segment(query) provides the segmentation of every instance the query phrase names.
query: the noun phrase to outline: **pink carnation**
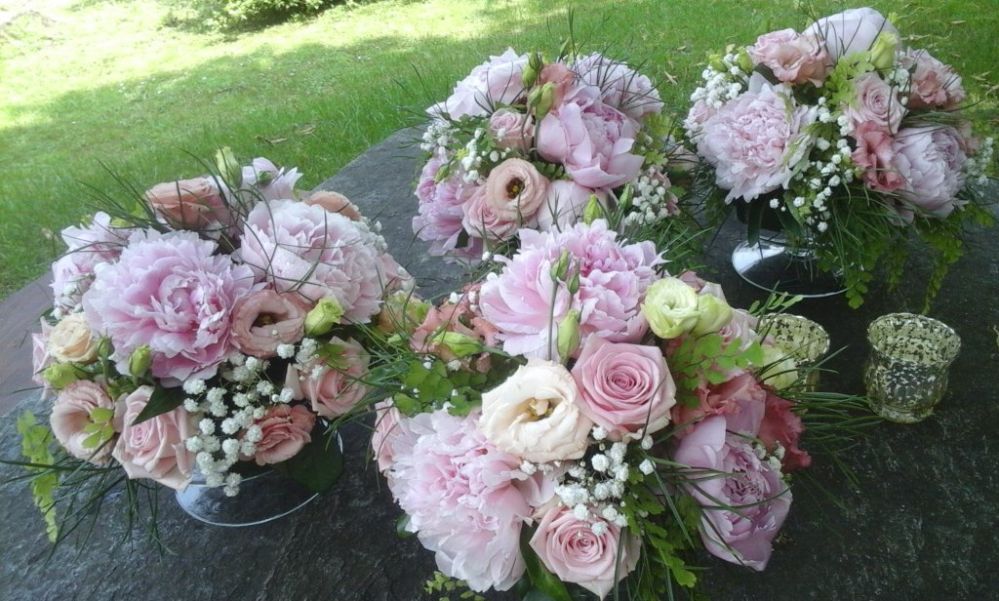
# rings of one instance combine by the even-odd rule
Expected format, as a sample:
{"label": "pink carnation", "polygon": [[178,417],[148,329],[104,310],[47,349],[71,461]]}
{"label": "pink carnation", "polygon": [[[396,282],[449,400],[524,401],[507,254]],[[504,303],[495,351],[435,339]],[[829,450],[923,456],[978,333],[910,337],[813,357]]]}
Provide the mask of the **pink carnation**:
{"label": "pink carnation", "polygon": [[625,64],[614,61],[598,53],[594,53],[579,59],[574,63],[573,68],[581,81],[588,85],[598,87],[601,91],[601,100],[606,104],[620,111],[638,122],[648,115],[661,113],[663,105],[658,91],[648,77],[632,69]]}
{"label": "pink carnation", "polygon": [[519,548],[521,525],[532,515],[532,508],[517,484],[528,477],[518,470],[520,459],[495,448],[476,427],[479,415],[474,413],[464,418],[452,416],[445,411],[416,415],[409,427],[418,434],[410,452],[395,454],[389,477],[390,488],[401,508],[409,515],[408,530],[416,533],[424,547],[435,552],[438,568],[448,576],[465,580],[471,589],[480,592],[488,589],[507,590],[519,580],[525,568]]}
{"label": "pink carnation", "polygon": [[967,157],[963,149],[964,142],[957,130],[946,126],[923,126],[914,128],[903,129],[895,138],[892,150],[895,154],[894,165],[905,184],[899,191],[903,198],[926,213],[938,218],[945,218],[954,210],[956,196],[965,184],[964,167]]}
{"label": "pink carnation", "polygon": [[747,92],[726,104],[705,122],[702,136],[698,140],[698,153],[715,167],[717,185],[729,191],[725,202],[740,198],[748,202],[761,195],[787,185],[792,175],[795,164],[808,151],[801,134],[813,118],[813,110],[795,106],[787,86],[772,86],[763,82],[757,91]]}
{"label": "pink carnation", "polygon": [[335,298],[344,310],[344,319],[363,324],[380,309],[385,276],[381,271],[379,239],[363,224],[336,213],[331,213],[318,206],[290,200],[276,200],[256,205],[246,219],[239,255],[260,281],[264,281],[280,292],[296,291],[311,302],[326,297]]}
{"label": "pink carnation", "polygon": [[[507,353],[543,358],[553,355],[553,341],[549,337],[571,308],[581,312],[580,330],[583,340],[593,333],[612,341],[636,341],[648,327],[640,313],[640,304],[645,291],[655,278],[655,268],[662,263],[651,241],[624,245],[602,219],[590,225],[578,224],[562,232],[540,232],[521,229],[521,248],[513,258],[499,258],[505,265],[502,274],[483,283],[479,303],[483,316],[499,330],[498,337]],[[580,285],[577,295],[570,295],[564,282],[554,282],[550,272],[564,250],[568,252],[571,272],[579,269]]]}
{"label": "pink carnation", "polygon": [[117,263],[98,265],[94,283],[83,298],[84,311],[92,330],[111,339],[118,370],[127,375],[130,355],[142,345],[148,345],[152,352],[151,373],[166,386],[179,386],[186,378],[210,378],[231,350],[230,331],[233,306],[253,287],[253,274],[248,267],[233,264],[229,256],[216,254],[217,244],[201,239],[194,232],[175,232],[163,235],[151,230],[134,234]]}

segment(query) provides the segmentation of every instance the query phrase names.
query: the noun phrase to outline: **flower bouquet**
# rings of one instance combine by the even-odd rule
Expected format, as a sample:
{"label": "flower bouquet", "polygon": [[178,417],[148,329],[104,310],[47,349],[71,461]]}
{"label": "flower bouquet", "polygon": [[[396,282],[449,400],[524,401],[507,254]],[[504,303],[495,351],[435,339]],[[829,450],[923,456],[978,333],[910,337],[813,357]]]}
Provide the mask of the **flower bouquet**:
{"label": "flower bouquet", "polygon": [[[27,413],[20,422],[29,467],[35,469],[34,492],[54,538],[57,530],[55,495],[64,494],[96,508],[112,486],[122,481],[132,497],[148,480],[181,491],[193,482],[235,497],[243,477],[262,465],[279,471],[315,493],[327,491],[341,472],[342,460],[335,438],[335,420],[349,413],[367,391],[363,381],[368,361],[360,325],[376,316],[386,293],[409,282],[408,274],[386,253],[384,241],[344,196],[323,190],[305,196],[294,191],[298,171],[279,169],[265,158],[241,168],[227,149],[219,153],[219,174],[161,184],[126,202],[102,194],[99,211],[87,224],[62,230],[69,251],[53,264],[55,308],[34,337],[35,380],[54,400],[48,420],[52,433]],[[64,518],[76,519],[79,507]]]}
{"label": "flower bouquet", "polygon": [[690,141],[713,172],[714,183],[725,192],[724,204],[738,203],[748,225],[750,243],[755,244],[761,228],[781,230],[791,246],[809,253],[823,271],[841,274],[850,305],[859,307],[878,266],[885,266],[890,285],[899,283],[908,251],[905,239],[913,233],[936,251],[935,267],[927,285],[927,304],[939,289],[948,266],[962,255],[961,229],[968,223],[990,224],[994,219],[982,207],[974,183],[983,183],[993,160],[993,140],[973,137],[960,75],[925,50],[905,47],[894,25],[874,9],[862,8],[819,19],[799,34],[791,28],[764,34],[748,47],[728,46],[724,55],[715,56],[703,71],[703,84],[695,90],[685,124]]}
{"label": "flower bouquet", "polygon": [[417,237],[431,243],[431,254],[473,259],[494,254],[509,255],[515,248],[518,229],[559,230],[578,222],[588,209],[592,215],[618,214],[623,224],[668,229],[680,213],[677,192],[667,173],[669,155],[677,153],[659,94],[649,78],[626,65],[599,54],[575,54],[570,40],[556,60],[547,62],[540,53],[518,54],[512,48],[474,68],[466,78],[457,83],[451,96],[426,111],[432,116],[420,147],[427,153],[416,191],[420,204],[412,225]]}
{"label": "flower bouquet", "polygon": [[[814,366],[806,365],[794,343],[782,349],[754,313],[729,307],[719,286],[687,272],[676,278],[663,273],[664,261],[651,242],[626,243],[600,219],[554,232],[520,231],[521,247],[511,258],[497,258],[500,269],[432,308],[414,299],[406,311],[395,311],[395,394],[378,404],[373,451],[392,494],[405,513],[399,529],[416,534],[427,549],[434,551],[440,572],[427,590],[455,590],[457,578],[473,591],[516,589],[522,598],[575,599],[598,597],[663,600],[677,587],[694,587],[698,577],[686,562],[698,546],[725,560],[762,571],[792,502],[788,473],[809,466],[812,457],[798,444],[810,434],[819,448],[838,436],[856,434],[865,417],[835,418],[866,407],[862,399],[814,391]],[[754,311],[781,309],[789,303],[775,297]]]}

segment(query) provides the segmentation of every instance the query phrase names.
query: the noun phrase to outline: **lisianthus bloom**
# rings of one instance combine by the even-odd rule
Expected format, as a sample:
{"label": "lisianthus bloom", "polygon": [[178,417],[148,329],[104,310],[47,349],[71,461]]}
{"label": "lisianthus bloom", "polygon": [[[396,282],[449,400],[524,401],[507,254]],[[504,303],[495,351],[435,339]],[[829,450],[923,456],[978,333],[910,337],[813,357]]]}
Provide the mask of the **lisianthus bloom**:
{"label": "lisianthus bloom", "polygon": [[239,256],[251,268],[259,281],[264,281],[280,292],[296,292],[312,302],[327,296],[335,298],[343,309],[345,320],[360,323],[368,321],[379,310],[385,278],[381,271],[381,241],[365,224],[353,221],[340,214],[328,212],[320,206],[289,200],[275,200],[256,205],[246,219]]}
{"label": "lisianthus bloom", "polygon": [[902,130],[895,138],[893,145],[895,168],[906,184],[898,190],[903,198],[919,209],[935,217],[946,218],[955,207],[955,197],[965,184],[964,166],[967,160],[960,134],[954,128],[946,126],[922,126]]}
{"label": "lisianthus bloom", "polygon": [[272,290],[260,290],[240,299],[233,308],[232,333],[233,345],[243,353],[261,358],[269,358],[277,355],[277,347],[282,344],[294,344],[301,340],[304,335],[304,322],[310,306],[303,298],[294,293],[279,293]]}
{"label": "lisianthus bloom", "polygon": [[[735,434],[726,434],[726,419],[717,415],[698,423],[680,442],[672,459],[693,469],[690,482],[684,487],[702,506],[701,538],[707,550],[719,558],[760,571],[765,569],[772,552],[772,542],[786,518],[792,499],[790,491],[784,482],[779,469],[760,459],[747,439]],[[714,477],[723,473],[726,477]]]}
{"label": "lisianthus bloom", "polygon": [[[589,225],[581,223],[563,231],[543,233],[531,230],[520,230],[521,248],[513,258],[497,257],[505,266],[499,276],[488,280],[482,286],[479,304],[483,317],[496,326],[505,351],[514,354],[542,358],[554,356],[554,333],[569,311],[580,310],[579,332],[583,343],[587,336],[595,334],[613,341],[637,341],[648,326],[640,313],[640,303],[646,290],[656,277],[655,269],[662,261],[651,242],[628,244],[621,243],[603,220],[597,220]],[[558,263],[564,250],[567,254],[570,273],[579,272],[579,291],[571,295],[565,283],[551,278],[552,266]]]}
{"label": "lisianthus bloom", "polygon": [[528,62],[528,54],[518,55],[512,48],[508,48],[504,53],[498,56],[491,56],[489,60],[474,68],[468,76],[457,83],[451,96],[442,103],[428,109],[429,114],[437,116],[447,116],[455,120],[468,116],[473,117],[486,116],[493,110],[513,103],[524,94],[522,73]]}
{"label": "lisianthus bloom", "polygon": [[85,443],[94,433],[85,429],[94,422],[92,414],[95,409],[104,409],[111,413],[115,407],[106,390],[96,382],[81,380],[70,384],[60,392],[53,406],[50,418],[50,424],[55,437],[71,456],[99,465],[106,465],[113,445],[105,443],[101,446],[95,445],[89,446]]}
{"label": "lisianthus bloom", "polygon": [[831,64],[824,44],[813,35],[800,35],[791,28],[768,33],[759,37],[754,45],[748,48],[748,53],[755,64],[768,66],[779,81],[791,84],[798,84],[809,82],[816,86],[821,86],[828,74]]}
{"label": "lisianthus bloom", "polygon": [[191,232],[174,232],[163,235],[151,230],[135,233],[117,263],[98,265],[94,282],[83,298],[84,311],[92,330],[111,339],[114,350],[112,357],[121,373],[130,373],[128,363],[133,351],[146,344],[153,354],[150,373],[166,386],[178,386],[185,380],[192,378],[204,379],[215,375],[218,366],[232,350],[230,338],[232,307],[253,288],[253,273],[248,267],[234,264],[229,256],[216,254],[217,245]]}

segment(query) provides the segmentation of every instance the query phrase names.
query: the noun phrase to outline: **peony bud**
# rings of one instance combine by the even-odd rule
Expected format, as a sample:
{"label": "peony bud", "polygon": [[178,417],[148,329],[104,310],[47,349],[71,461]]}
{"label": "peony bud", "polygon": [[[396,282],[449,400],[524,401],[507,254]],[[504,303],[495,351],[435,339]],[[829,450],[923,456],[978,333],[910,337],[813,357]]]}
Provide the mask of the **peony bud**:
{"label": "peony bud", "polygon": [[140,378],[144,376],[150,367],[152,362],[151,348],[147,345],[142,345],[134,350],[129,359],[129,371],[132,376],[136,378]]}
{"label": "peony bud", "polygon": [[564,361],[568,359],[578,348],[581,341],[581,337],[579,329],[581,313],[578,309],[571,309],[558,325],[557,338],[557,351],[560,358]]}
{"label": "peony bud", "polygon": [[697,322],[691,331],[695,335],[702,335],[717,332],[731,321],[733,313],[731,308],[725,300],[711,294],[702,294],[698,296],[698,310],[699,314]]}
{"label": "peony bud", "polygon": [[456,332],[451,332],[445,331],[435,337],[435,342],[447,347],[455,356],[461,358],[482,352],[483,346],[481,341],[470,336]]}
{"label": "peony bud", "polygon": [[891,68],[895,63],[895,55],[899,40],[898,36],[888,31],[882,31],[875,40],[870,50],[871,61],[875,68],[883,71]]}
{"label": "peony bud", "polygon": [[590,198],[584,210],[583,217],[584,223],[588,225],[594,223],[592,222],[604,216],[604,209],[596,195],[595,194],[590,196]]}
{"label": "peony bud", "polygon": [[667,277],[652,284],[647,290],[645,300],[641,306],[641,310],[654,333],[664,339],[672,339],[689,332],[697,323],[699,318],[698,295],[693,289],[681,280],[671,277]]}
{"label": "peony bud", "polygon": [[55,389],[60,390],[79,379],[79,374],[76,368],[72,364],[64,363],[50,365],[42,373],[42,377]]}
{"label": "peony bud", "polygon": [[215,156],[216,168],[226,184],[234,188],[239,188],[242,183],[242,169],[230,147],[223,147],[218,149]]}
{"label": "peony bud", "polygon": [[306,336],[313,337],[324,335],[332,330],[333,326],[339,324],[344,314],[343,308],[335,298],[329,297],[323,297],[316,305],[306,316],[305,323],[305,332]]}

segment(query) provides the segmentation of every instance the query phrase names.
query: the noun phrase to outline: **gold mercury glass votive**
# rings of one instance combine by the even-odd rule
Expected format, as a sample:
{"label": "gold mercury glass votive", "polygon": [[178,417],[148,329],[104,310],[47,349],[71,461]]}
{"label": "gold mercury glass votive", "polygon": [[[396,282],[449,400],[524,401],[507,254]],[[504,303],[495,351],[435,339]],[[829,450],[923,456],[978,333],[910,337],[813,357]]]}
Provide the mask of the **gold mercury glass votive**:
{"label": "gold mercury glass votive", "polygon": [[868,339],[872,351],[865,368],[864,378],[872,410],[886,419],[900,423],[915,423],[929,416],[946,391],[949,367],[959,353],[961,343],[960,338],[954,330],[940,321],[920,315],[905,313],[882,315],[868,326]]}
{"label": "gold mercury glass votive", "polygon": [[799,369],[808,371],[804,386],[807,390],[816,390],[819,378],[819,370],[812,369],[828,351],[830,346],[830,338],[826,330],[816,322],[798,315],[780,313],[763,316],[758,327],[758,331],[787,353]]}

